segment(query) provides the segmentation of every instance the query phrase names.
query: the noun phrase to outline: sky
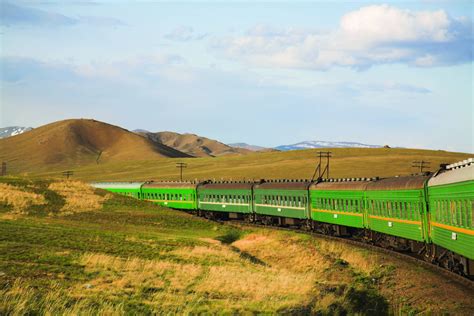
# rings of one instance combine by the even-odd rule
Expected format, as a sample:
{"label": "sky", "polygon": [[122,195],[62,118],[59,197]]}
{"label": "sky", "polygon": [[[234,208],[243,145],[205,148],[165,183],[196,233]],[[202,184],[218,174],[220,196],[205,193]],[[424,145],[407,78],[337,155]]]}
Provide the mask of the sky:
{"label": "sky", "polygon": [[132,130],[169,131],[193,133],[229,143],[242,142],[270,147],[308,140],[349,141],[392,146],[474,152],[473,57],[473,22],[474,4],[470,1],[317,1],[309,2],[293,1],[255,2],[251,1],[165,2],[150,1],[26,0],[0,1],[0,126],[40,126],[54,121],[71,118],[93,118]]}

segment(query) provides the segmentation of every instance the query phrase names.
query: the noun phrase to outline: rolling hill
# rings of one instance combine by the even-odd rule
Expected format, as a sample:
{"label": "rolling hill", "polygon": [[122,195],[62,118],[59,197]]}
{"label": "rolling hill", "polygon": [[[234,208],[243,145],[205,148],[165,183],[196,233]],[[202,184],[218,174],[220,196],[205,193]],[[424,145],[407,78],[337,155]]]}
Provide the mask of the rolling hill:
{"label": "rolling hill", "polygon": [[83,119],[72,119],[52,123],[34,129],[16,136],[0,139],[0,161],[7,161],[9,173],[61,168],[69,168],[91,164],[100,164],[106,162],[128,161],[172,157],[191,157],[186,154],[162,144],[155,143],[141,136],[122,128],[95,120]]}
{"label": "rolling hill", "polygon": [[181,134],[167,131],[154,133],[141,130],[139,130],[139,134],[145,136],[154,142],[165,145],[180,151],[196,157],[215,157],[229,155],[244,155],[252,152],[251,150],[240,148],[235,148],[215,140],[193,134]]}

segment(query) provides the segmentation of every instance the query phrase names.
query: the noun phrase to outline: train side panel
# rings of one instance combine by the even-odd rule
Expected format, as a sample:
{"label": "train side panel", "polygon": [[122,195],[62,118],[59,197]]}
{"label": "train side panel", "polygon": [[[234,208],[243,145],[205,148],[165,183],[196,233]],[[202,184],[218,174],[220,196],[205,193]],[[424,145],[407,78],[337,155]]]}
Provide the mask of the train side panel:
{"label": "train side panel", "polygon": [[227,182],[223,183],[209,183],[199,186],[197,200],[199,210],[218,212],[235,213],[248,214],[253,212],[252,203],[252,189],[253,183],[245,182]]}
{"label": "train side panel", "polygon": [[299,219],[309,219],[309,193],[308,188],[310,184],[309,182],[284,182],[278,183],[268,182],[255,186],[254,191],[254,210],[257,215],[261,215]]}
{"label": "train side panel", "polygon": [[387,178],[371,183],[367,186],[366,197],[367,221],[369,229],[378,232],[390,235],[418,241],[426,241],[427,221],[426,217],[425,184],[429,177],[428,175],[415,175],[417,176]]}
{"label": "train side panel", "polygon": [[430,180],[428,188],[430,215],[430,236],[433,243],[470,259],[474,259],[474,179],[474,165],[454,170],[448,171]]}
{"label": "train side panel", "polygon": [[91,184],[93,187],[103,189],[112,192],[127,196],[133,197],[138,199],[142,198],[141,192],[141,188],[144,182],[104,182],[102,183],[93,183]]}
{"label": "train side panel", "polygon": [[325,182],[314,184],[310,187],[311,207],[311,219],[315,221],[357,228],[365,228],[364,214],[365,206],[364,200],[365,196],[365,189],[367,185],[368,181],[344,181],[342,182]]}
{"label": "train side panel", "polygon": [[142,186],[142,195],[144,200],[150,201],[160,205],[172,208],[188,210],[192,210],[196,209],[196,191],[195,187],[175,187],[169,186],[155,187],[147,185]]}
{"label": "train side panel", "polygon": [[200,210],[234,213],[251,213],[252,209],[251,190],[227,189],[199,189],[198,202],[198,206]]}

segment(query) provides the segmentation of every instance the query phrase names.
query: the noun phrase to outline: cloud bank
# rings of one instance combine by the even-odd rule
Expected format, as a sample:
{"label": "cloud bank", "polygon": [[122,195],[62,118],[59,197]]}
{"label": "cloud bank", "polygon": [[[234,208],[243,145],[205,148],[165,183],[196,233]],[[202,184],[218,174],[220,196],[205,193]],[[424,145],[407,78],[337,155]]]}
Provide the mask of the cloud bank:
{"label": "cloud bank", "polygon": [[87,24],[95,26],[122,26],[126,24],[118,19],[108,17],[90,16],[71,17],[57,13],[47,11],[28,7],[20,6],[7,2],[0,2],[0,25],[9,26],[40,26],[47,27],[70,26],[80,24]]}
{"label": "cloud bank", "polygon": [[206,33],[196,33],[192,27],[188,26],[180,26],[165,35],[164,37],[169,40],[176,41],[185,42],[195,40],[200,40],[205,38],[208,34]]}
{"label": "cloud bank", "polygon": [[355,68],[361,70],[379,64],[401,63],[421,67],[442,66],[472,62],[473,40],[472,21],[467,18],[452,18],[444,10],[415,12],[386,5],[370,5],[348,13],[342,17],[336,30],[321,32],[290,28],[282,29],[259,25],[249,30],[243,35],[214,39],[212,45],[222,56],[264,67],[297,68],[319,70],[326,70],[338,66]]}

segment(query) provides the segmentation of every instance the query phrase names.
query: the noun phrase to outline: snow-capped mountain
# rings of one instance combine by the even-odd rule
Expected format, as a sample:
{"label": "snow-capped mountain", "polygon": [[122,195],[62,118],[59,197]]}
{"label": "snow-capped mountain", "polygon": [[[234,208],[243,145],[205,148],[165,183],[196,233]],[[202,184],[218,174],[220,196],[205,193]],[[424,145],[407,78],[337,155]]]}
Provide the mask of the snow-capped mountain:
{"label": "snow-capped mountain", "polygon": [[297,150],[317,148],[379,148],[384,146],[376,145],[365,144],[354,142],[343,142],[321,141],[305,141],[294,144],[288,145],[281,145],[274,148],[282,151]]}
{"label": "snow-capped mountain", "polygon": [[11,126],[12,127],[8,127],[0,128],[0,138],[5,138],[21,134],[28,131],[32,130],[32,128],[31,127],[27,127]]}
{"label": "snow-capped mountain", "polygon": [[226,144],[232,147],[238,148],[242,148],[247,149],[253,151],[261,151],[267,149],[269,148],[267,148],[255,145],[251,145],[246,143],[234,143],[230,144]]}

